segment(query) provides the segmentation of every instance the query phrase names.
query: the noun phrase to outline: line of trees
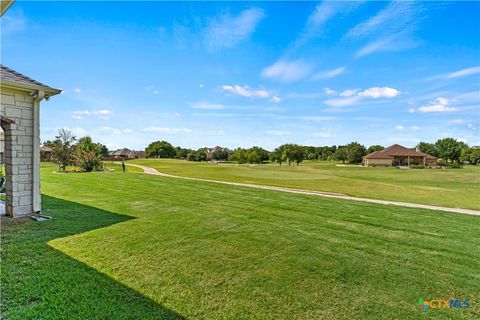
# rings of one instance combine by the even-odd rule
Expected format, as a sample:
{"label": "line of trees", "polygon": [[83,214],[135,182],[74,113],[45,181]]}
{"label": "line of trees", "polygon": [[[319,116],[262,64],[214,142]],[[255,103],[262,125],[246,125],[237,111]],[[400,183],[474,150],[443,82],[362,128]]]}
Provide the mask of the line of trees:
{"label": "line of trees", "polygon": [[[367,153],[367,149],[356,141],[344,146],[324,146],[318,147],[293,144],[284,144],[270,152],[258,146],[247,148],[239,148],[232,150],[227,148],[217,147],[212,149],[204,148],[200,148],[196,150],[175,147],[166,141],[156,141],[151,143],[145,150],[148,157],[155,158],[167,158],[184,159],[190,161],[208,161],[212,160],[219,161],[234,161],[240,163],[260,164],[269,161],[280,164],[285,163],[289,165],[293,163],[298,165],[306,159],[311,160],[336,160],[345,162],[358,163],[362,162],[362,157]],[[380,150],[384,147],[376,145],[377,146],[371,146],[368,150]]]}
{"label": "line of trees", "polygon": [[43,145],[52,149],[51,161],[59,165],[59,170],[65,172],[67,167],[67,166],[74,165],[79,167],[84,171],[90,172],[91,171],[101,170],[103,167],[103,157],[108,156],[108,150],[106,146],[102,144],[93,142],[92,138],[88,136],[85,136],[77,140],[77,138],[68,129],[59,129],[54,140],[49,140],[44,142]]}
{"label": "line of trees", "polygon": [[477,147],[469,147],[466,143],[457,140],[453,138],[445,138],[437,140],[435,143],[420,142],[417,146],[418,149],[423,152],[431,155],[441,159],[447,163],[461,163],[459,164],[467,163],[476,165],[480,163],[480,149]]}

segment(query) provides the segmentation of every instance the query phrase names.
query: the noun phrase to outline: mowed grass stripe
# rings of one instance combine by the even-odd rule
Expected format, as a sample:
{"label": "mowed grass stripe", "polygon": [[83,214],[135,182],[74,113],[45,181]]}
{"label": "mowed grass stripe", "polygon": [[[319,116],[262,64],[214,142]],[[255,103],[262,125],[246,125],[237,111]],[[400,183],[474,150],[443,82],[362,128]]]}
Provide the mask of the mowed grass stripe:
{"label": "mowed grass stripe", "polygon": [[340,193],[353,196],[377,199],[399,201],[450,207],[480,210],[480,197],[478,197],[478,186],[480,182],[480,166],[467,166],[462,169],[419,169],[403,170],[392,168],[337,167],[335,163],[308,161],[300,166],[272,165],[240,165],[229,163],[216,164],[206,163],[197,163],[180,160],[160,159],[142,159],[128,162],[152,167],[161,172],[174,175],[215,180],[256,184]]}

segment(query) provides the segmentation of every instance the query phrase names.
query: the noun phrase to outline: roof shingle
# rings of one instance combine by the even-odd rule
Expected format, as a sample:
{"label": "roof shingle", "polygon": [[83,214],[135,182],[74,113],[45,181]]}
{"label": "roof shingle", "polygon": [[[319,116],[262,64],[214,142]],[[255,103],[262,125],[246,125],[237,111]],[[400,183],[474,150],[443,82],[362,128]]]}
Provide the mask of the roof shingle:
{"label": "roof shingle", "polygon": [[364,157],[366,159],[387,159],[392,158],[395,156],[412,156],[431,158],[437,158],[430,155],[416,150],[416,148],[407,148],[397,144],[391,146],[382,150],[373,152],[369,154]]}
{"label": "roof shingle", "polygon": [[60,93],[61,90],[53,88],[18,72],[7,67],[1,64],[0,65],[0,82],[9,82],[26,85],[27,86],[40,89],[40,88],[45,89],[49,91],[54,94]]}

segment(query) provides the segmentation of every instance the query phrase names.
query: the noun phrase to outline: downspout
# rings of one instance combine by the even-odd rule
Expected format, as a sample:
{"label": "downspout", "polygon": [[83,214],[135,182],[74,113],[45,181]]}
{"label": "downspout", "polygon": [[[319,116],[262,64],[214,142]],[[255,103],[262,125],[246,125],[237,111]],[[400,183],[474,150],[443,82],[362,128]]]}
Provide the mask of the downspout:
{"label": "downspout", "polygon": [[32,188],[33,198],[33,213],[41,213],[41,204],[40,181],[40,109],[40,102],[44,99],[45,95],[44,90],[39,90],[35,95],[34,93],[33,106],[33,155],[32,159],[33,171],[33,184]]}

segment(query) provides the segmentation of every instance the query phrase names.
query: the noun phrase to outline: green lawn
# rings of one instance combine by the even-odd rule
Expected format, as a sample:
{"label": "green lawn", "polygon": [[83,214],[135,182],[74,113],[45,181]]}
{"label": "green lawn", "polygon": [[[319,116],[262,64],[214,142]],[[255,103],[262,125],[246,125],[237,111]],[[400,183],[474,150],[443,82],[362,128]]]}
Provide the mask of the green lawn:
{"label": "green lawn", "polygon": [[[53,216],[54,220],[2,226],[2,319],[166,319],[183,317],[197,319],[475,319],[480,318],[480,217],[338,200],[131,173],[54,174],[47,168],[42,171],[43,205],[44,213]],[[419,297],[426,299],[467,298],[472,308],[417,310],[416,304]]]}
{"label": "green lawn", "polygon": [[382,167],[366,168],[359,166],[337,167],[335,163],[329,162],[307,162],[299,166],[275,165],[268,164],[262,165],[240,165],[229,163],[218,164],[189,162],[180,160],[144,159],[129,162],[153,167],[163,172],[181,176],[267,185],[333,192],[362,197],[389,200],[480,210],[480,167],[468,166],[462,169],[414,169],[406,170]]}

